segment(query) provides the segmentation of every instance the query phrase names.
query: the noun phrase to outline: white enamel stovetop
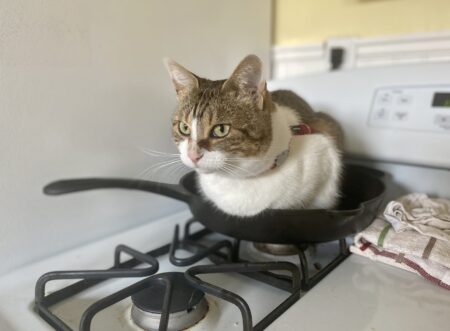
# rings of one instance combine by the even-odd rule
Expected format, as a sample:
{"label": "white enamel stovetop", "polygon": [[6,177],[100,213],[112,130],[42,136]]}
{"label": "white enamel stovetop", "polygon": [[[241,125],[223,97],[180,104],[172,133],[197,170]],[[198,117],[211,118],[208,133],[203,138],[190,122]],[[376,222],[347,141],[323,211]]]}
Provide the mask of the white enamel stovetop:
{"label": "white enamel stovetop", "polygon": [[[295,304],[268,328],[268,330],[343,331],[366,331],[423,330],[448,331],[450,324],[450,292],[435,286],[413,274],[352,255],[313,289],[307,293]],[[35,281],[43,273],[53,270],[99,268],[111,266],[113,249],[118,244],[126,244],[139,250],[146,251],[160,246],[171,240],[174,223],[183,223],[190,216],[186,211],[104,239],[100,240],[22,268],[0,277],[0,331],[37,331],[52,330],[45,322],[32,311]],[[235,290],[249,302],[256,321],[287,297],[287,293],[262,285],[256,286],[241,276],[221,276],[213,279],[225,287]],[[59,305],[55,310],[71,327],[76,328],[80,314],[80,308],[85,307],[95,299],[101,297],[133,281],[112,281],[98,289],[88,291],[70,301]],[[237,309],[217,299],[208,298],[213,317],[198,324],[193,330],[241,330],[241,318]],[[125,300],[95,317],[92,330],[139,330],[131,324],[129,316],[130,301]],[[63,281],[48,284],[47,292],[52,291],[67,283]],[[173,269],[165,259],[160,259],[161,271]]]}

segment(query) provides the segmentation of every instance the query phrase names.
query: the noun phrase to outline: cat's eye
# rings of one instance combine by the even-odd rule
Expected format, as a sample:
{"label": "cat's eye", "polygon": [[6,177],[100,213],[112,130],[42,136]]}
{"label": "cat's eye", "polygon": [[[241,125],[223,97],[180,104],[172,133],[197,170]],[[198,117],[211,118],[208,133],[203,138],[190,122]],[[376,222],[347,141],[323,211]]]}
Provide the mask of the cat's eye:
{"label": "cat's eye", "polygon": [[214,126],[211,132],[211,136],[215,138],[222,138],[228,135],[230,131],[230,125],[224,124],[221,124]]}
{"label": "cat's eye", "polygon": [[191,134],[189,126],[185,123],[183,122],[179,122],[178,128],[180,133],[183,135],[187,136]]}

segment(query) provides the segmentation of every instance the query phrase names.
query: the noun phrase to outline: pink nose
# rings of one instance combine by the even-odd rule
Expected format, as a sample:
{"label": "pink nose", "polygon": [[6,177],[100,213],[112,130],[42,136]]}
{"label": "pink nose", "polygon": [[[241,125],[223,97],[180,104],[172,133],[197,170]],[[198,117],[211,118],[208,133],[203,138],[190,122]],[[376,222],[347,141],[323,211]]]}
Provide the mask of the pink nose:
{"label": "pink nose", "polygon": [[189,151],[188,156],[192,161],[192,162],[196,164],[203,156],[203,154],[199,154],[195,152],[190,152]]}

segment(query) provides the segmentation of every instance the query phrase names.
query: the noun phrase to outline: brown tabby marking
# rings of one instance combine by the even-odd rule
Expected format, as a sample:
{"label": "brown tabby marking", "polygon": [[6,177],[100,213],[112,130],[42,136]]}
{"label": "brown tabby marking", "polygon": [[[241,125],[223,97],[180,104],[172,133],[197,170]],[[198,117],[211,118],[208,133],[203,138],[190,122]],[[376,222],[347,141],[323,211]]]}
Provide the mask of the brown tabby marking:
{"label": "brown tabby marking", "polygon": [[312,109],[306,101],[292,91],[286,90],[279,90],[271,93],[273,101],[278,104],[291,108],[297,111],[302,122],[307,124],[319,132],[327,135],[333,138],[338,148],[342,151],[344,140],[344,133],[339,123],[326,113],[316,112]]}
{"label": "brown tabby marking", "polygon": [[[198,123],[197,138],[197,145],[208,150],[216,150],[244,157],[260,155],[266,151],[270,144],[272,135],[271,124],[271,107],[270,94],[266,94],[262,111],[258,109],[254,100],[252,93],[238,90],[232,87],[223,89],[225,80],[212,81],[197,77],[199,88],[178,97],[178,108],[173,117],[173,138],[176,143],[180,143],[185,137],[178,132],[178,124],[181,120],[191,126],[195,117]],[[231,126],[230,133],[225,138],[217,138],[211,137],[211,131],[214,126],[220,124],[227,124]]]}
{"label": "brown tabby marking", "polygon": [[[178,108],[173,117],[173,140],[178,144],[188,138],[189,149],[197,150],[203,148],[209,151],[214,150],[241,157],[259,156],[267,151],[272,139],[271,112],[275,109],[273,102],[297,110],[301,122],[308,124],[318,132],[331,136],[336,142],[337,148],[342,148],[343,140],[343,131],[336,121],[326,114],[315,112],[310,107],[301,97],[290,91],[277,91],[269,93],[261,76],[262,64],[259,58],[254,55],[249,55],[241,61],[228,80],[213,81],[196,76],[180,65],[170,60],[165,63],[168,69],[177,92]],[[196,141],[179,133],[178,125],[182,121],[191,127],[196,119],[197,128],[191,128],[191,132],[195,130],[197,134]],[[226,137],[220,138],[213,137],[211,133],[214,126],[219,124],[230,125],[230,132]]]}

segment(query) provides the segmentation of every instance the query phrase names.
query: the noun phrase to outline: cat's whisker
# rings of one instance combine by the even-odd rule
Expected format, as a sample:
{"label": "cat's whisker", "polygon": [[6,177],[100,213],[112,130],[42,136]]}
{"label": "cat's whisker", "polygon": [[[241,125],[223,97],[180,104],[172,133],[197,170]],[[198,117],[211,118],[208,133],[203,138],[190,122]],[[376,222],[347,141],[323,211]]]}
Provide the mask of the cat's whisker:
{"label": "cat's whisker", "polygon": [[170,180],[174,177],[173,174],[175,168],[176,170],[178,166],[179,168],[179,164],[171,164],[173,165],[169,165],[165,170],[167,170],[165,176],[169,179],[170,177]]}
{"label": "cat's whisker", "polygon": [[169,153],[158,151],[143,147],[139,147],[140,150],[144,153],[151,156],[160,157],[169,157],[167,158],[173,157],[173,158],[181,156],[180,155],[180,153]]}
{"label": "cat's whisker", "polygon": [[151,168],[156,168],[160,166],[163,166],[170,163],[174,162],[176,160],[165,160],[163,161],[157,162],[153,164],[152,164]]}
{"label": "cat's whisker", "polygon": [[139,179],[144,179],[145,177],[145,175],[150,169],[153,165],[151,165],[147,167],[136,175],[135,177]]}
{"label": "cat's whisker", "polygon": [[233,169],[242,171],[246,174],[251,174],[249,170],[246,169],[241,167],[234,164],[227,163],[225,162],[227,165],[228,166]]}
{"label": "cat's whisker", "polygon": [[229,171],[229,175],[230,174],[233,176],[237,176],[242,175],[238,172],[240,171],[247,172],[248,175],[248,171],[247,170],[242,168],[236,167],[235,166],[231,164],[225,163],[223,168]]}
{"label": "cat's whisker", "polygon": [[179,179],[183,173],[186,167],[183,162],[179,164],[175,164],[172,168],[168,173],[168,177],[174,177],[178,181]]}
{"label": "cat's whisker", "polygon": [[155,166],[153,165],[150,166],[145,169],[140,173],[139,173],[137,177],[140,179],[145,180],[149,179],[149,174],[151,173],[152,169]]}
{"label": "cat's whisker", "polygon": [[160,155],[148,153],[143,152],[145,153],[145,154],[150,156],[153,157],[161,158],[172,159],[178,158],[181,156],[177,155]]}
{"label": "cat's whisker", "polygon": [[222,166],[221,170],[227,174],[231,175],[232,176],[236,176],[236,174],[230,169],[226,166],[224,166],[226,165]]}
{"label": "cat's whisker", "polygon": [[159,165],[153,169],[153,173],[155,173],[173,164],[176,164],[182,161],[178,160],[172,160],[174,161],[169,161]]}
{"label": "cat's whisker", "polygon": [[143,151],[149,152],[157,154],[170,155],[179,155],[179,153],[169,153],[156,150],[153,150],[153,149],[141,146],[139,148]]}
{"label": "cat's whisker", "polygon": [[[225,157],[225,160],[242,160],[249,161],[247,160],[252,159],[252,157]],[[273,157],[274,156],[264,155],[266,156],[257,157],[253,157],[254,159],[263,160],[268,159]]]}
{"label": "cat's whisker", "polygon": [[171,160],[166,160],[164,161],[163,161],[152,164],[148,167],[143,170],[143,171],[138,174],[138,177],[144,177],[154,168],[160,165],[162,165],[166,163],[171,162]]}
{"label": "cat's whisker", "polygon": [[158,169],[159,173],[158,176],[160,181],[172,181],[170,174],[172,172],[173,168],[178,166],[180,164],[176,163],[172,163],[172,164],[167,165]]}
{"label": "cat's whisker", "polygon": [[165,160],[167,161],[158,162],[154,164],[153,164],[142,171],[139,175],[140,177],[144,179],[148,178],[151,173],[153,175],[161,169],[168,166],[172,164],[175,164],[179,162],[181,163],[181,160]]}

